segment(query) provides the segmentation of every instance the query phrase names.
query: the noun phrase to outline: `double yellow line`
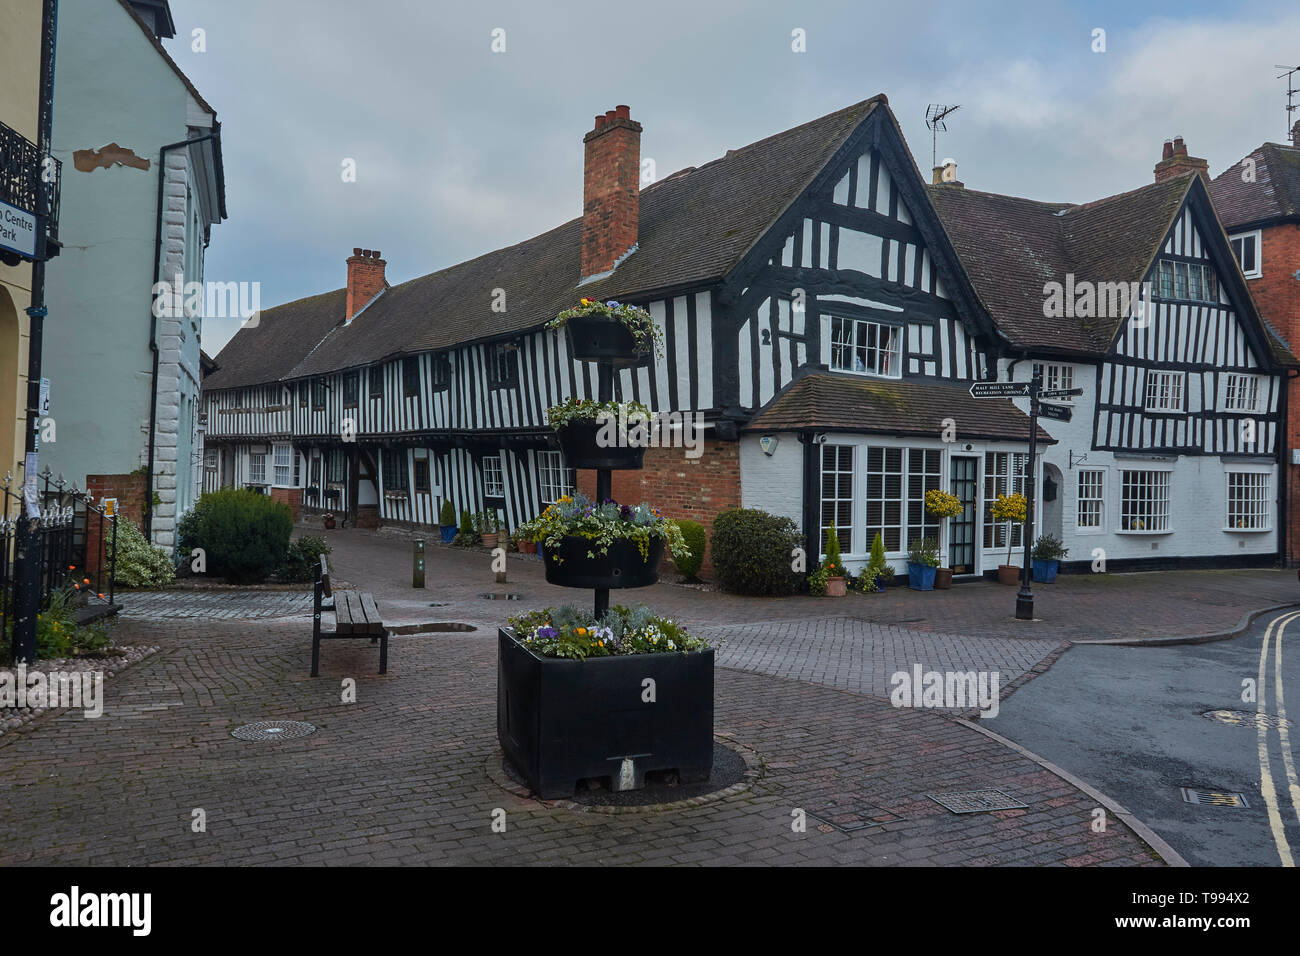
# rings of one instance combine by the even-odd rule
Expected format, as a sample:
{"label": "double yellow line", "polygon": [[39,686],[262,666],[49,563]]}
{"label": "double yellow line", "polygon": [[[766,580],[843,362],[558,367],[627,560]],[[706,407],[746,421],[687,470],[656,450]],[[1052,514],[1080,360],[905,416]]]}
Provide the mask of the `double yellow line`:
{"label": "double yellow line", "polygon": [[1261,648],[1257,692],[1257,733],[1261,778],[1261,791],[1266,806],[1270,828],[1283,866],[1291,867],[1295,865],[1291,849],[1286,837],[1277,794],[1272,775],[1267,736],[1267,684],[1269,647],[1275,626],[1277,630],[1273,661],[1279,737],[1290,802],[1293,810],[1300,821],[1300,784],[1291,750],[1285,707],[1282,673],[1282,645],[1284,632],[1288,624],[1300,617],[1300,611],[1273,618],[1266,630]]}

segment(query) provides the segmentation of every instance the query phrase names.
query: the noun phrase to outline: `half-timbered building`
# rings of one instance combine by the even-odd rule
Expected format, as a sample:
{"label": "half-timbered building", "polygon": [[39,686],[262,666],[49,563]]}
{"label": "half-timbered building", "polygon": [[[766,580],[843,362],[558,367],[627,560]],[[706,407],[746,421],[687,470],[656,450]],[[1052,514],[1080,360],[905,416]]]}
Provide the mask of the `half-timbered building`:
{"label": "half-timbered building", "polygon": [[[614,473],[615,498],[654,501],[674,516],[709,522],[723,507],[756,506],[797,520],[815,552],[833,524],[850,568],[864,562],[877,532],[897,564],[916,537],[939,536],[949,564],[968,575],[991,571],[1022,532],[992,523],[987,507],[996,495],[1023,487],[1030,418],[1009,399],[974,400],[968,389],[977,380],[1027,377],[1038,363],[1051,383],[1093,384],[1075,402],[1075,421],[1040,425],[1039,504],[1070,545],[1081,534],[1120,560],[1246,553],[1262,560],[1277,545],[1271,526],[1225,535],[1233,501],[1269,494],[1280,364],[1290,355],[1268,338],[1223,256],[1226,245],[1199,177],[1189,176],[1089,206],[1043,204],[924,182],[882,95],[638,188],[641,127],[623,106],[599,117],[585,137],[584,215],[523,243],[390,287],[379,252],[354,250],[345,288],[265,311],[223,349],[206,381],[208,486],[245,485],[267,490],[304,509],[340,512],[360,524],[433,525],[444,500],[469,511],[496,510],[511,528],[574,487],[594,488],[592,476],[570,471],[546,427],[546,410],[571,396],[594,397],[593,374],[544,323],[582,296],[642,304],[664,331],[664,352],[617,374],[615,395],[703,425],[701,442],[650,448],[642,471]],[[1122,316],[1112,321],[1046,315],[1045,284],[1075,274],[1092,282],[1159,282],[1167,271],[1171,285],[1142,329]],[[1242,376],[1230,401],[1250,390],[1260,431],[1249,443],[1228,424],[1245,413],[1218,398],[1232,373]],[[941,524],[922,505],[930,488],[952,489],[967,505],[964,515]],[[1207,535],[1205,506],[1185,506],[1213,488],[1226,524]],[[1103,474],[1080,483],[1079,459]]]}

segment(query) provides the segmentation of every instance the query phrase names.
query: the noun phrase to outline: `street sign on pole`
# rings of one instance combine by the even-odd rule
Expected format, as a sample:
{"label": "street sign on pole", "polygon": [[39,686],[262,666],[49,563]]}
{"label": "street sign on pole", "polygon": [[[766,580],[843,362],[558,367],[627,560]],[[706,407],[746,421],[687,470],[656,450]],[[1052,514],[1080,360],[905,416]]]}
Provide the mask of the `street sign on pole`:
{"label": "street sign on pole", "polygon": [[1059,398],[1081,396],[1084,390],[1080,387],[1075,388],[1043,389],[1038,394],[1039,399],[1050,398]]}
{"label": "street sign on pole", "polygon": [[979,398],[1010,397],[1021,397],[1030,395],[1030,384],[1022,382],[976,382],[971,385],[969,391],[972,397]]}
{"label": "street sign on pole", "polygon": [[1056,420],[1064,422],[1069,422],[1072,418],[1072,411],[1069,407],[1056,405],[1040,402],[1038,405],[1038,411],[1040,415]]}

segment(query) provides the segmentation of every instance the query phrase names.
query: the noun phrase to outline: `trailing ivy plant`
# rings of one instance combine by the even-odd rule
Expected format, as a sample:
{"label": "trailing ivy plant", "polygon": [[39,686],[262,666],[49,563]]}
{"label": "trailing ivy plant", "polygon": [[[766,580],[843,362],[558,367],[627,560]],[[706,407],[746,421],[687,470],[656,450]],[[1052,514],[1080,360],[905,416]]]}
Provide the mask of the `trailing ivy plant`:
{"label": "trailing ivy plant", "polygon": [[653,413],[645,404],[637,402],[598,401],[573,397],[562,404],[549,408],[547,412],[548,422],[555,431],[575,421],[592,422],[603,419],[611,419],[624,428],[628,425],[647,424],[653,419]]}
{"label": "trailing ivy plant", "polygon": [[557,552],[565,537],[582,537],[589,542],[588,558],[605,555],[616,540],[630,540],[635,542],[643,559],[648,559],[650,539],[661,539],[674,557],[687,557],[691,553],[677,524],[646,503],[633,506],[623,505],[608,499],[598,504],[577,491],[571,496],[563,496],[536,518],[519,526],[517,533],[545,545],[551,553]]}

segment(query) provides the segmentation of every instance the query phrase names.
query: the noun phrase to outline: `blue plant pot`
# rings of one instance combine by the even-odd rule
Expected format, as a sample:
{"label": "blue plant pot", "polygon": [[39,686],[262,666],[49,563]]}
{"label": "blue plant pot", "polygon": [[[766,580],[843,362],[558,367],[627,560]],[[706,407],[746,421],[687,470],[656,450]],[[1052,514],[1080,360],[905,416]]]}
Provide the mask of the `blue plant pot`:
{"label": "blue plant pot", "polygon": [[1056,579],[1060,561],[1056,559],[1044,560],[1032,559],[1032,573],[1034,582],[1047,583],[1053,583]]}
{"label": "blue plant pot", "polygon": [[927,591],[933,590],[937,568],[930,566],[908,561],[909,588],[916,590]]}
{"label": "blue plant pot", "polygon": [[457,533],[458,525],[440,525],[441,542],[449,544],[453,541]]}

